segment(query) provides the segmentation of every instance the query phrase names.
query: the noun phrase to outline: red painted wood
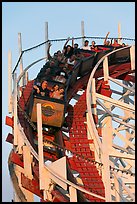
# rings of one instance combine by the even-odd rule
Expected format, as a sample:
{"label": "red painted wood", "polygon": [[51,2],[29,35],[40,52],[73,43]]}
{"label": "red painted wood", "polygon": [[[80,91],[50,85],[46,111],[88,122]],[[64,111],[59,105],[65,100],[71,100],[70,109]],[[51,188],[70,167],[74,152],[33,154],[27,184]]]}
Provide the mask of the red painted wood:
{"label": "red painted wood", "polygon": [[11,134],[9,133],[6,139],[6,141],[12,144],[13,144],[13,138],[14,138],[13,134]]}
{"label": "red painted wood", "polygon": [[53,198],[53,202],[67,202],[70,200],[66,198],[57,190],[53,190],[52,192]]}
{"label": "red painted wood", "polygon": [[18,154],[12,151],[11,154],[11,158],[10,156],[11,162],[12,162],[17,165],[18,165],[23,168],[24,168],[24,165],[22,160],[21,159],[21,155]]}
{"label": "red painted wood", "polygon": [[[77,154],[83,156],[86,158],[90,159],[90,161],[95,160],[94,153],[94,152],[90,150],[89,145],[89,143],[93,143],[93,140],[88,141],[87,134],[87,128],[84,122],[86,120],[85,116],[86,106],[86,91],[79,99],[79,100],[75,105],[73,109],[73,118],[74,122],[71,125],[69,133],[70,138],[70,142],[72,145],[73,153],[77,153],[70,159],[69,158],[69,163],[72,169],[75,170],[80,173],[80,176],[82,180],[84,185],[83,187],[88,190],[90,191],[92,187],[92,191],[93,193],[93,189],[97,194],[104,196],[105,190],[104,192],[104,187],[101,176],[100,176],[98,171],[94,163],[90,162],[91,163],[84,161],[86,160],[81,157],[77,156]],[[104,202],[104,200],[98,199],[94,197],[87,194],[85,194],[86,198],[93,202],[92,200],[100,202]],[[72,116],[68,114],[68,119]]]}
{"label": "red painted wood", "polygon": [[13,128],[14,126],[14,117],[10,118],[12,117],[6,116],[5,124]]}
{"label": "red painted wood", "polygon": [[32,180],[28,178],[22,173],[21,174],[21,181],[22,187],[23,187],[31,192],[35,194],[43,199],[43,193],[39,188],[39,184],[37,180],[33,179]]}

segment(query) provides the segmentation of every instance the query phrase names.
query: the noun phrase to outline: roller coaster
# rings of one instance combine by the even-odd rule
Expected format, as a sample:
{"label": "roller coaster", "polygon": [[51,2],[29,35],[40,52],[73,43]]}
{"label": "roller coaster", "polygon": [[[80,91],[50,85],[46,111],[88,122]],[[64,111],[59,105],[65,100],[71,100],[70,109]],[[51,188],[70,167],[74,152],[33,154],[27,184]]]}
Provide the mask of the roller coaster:
{"label": "roller coaster", "polygon": [[[47,77],[49,88],[56,84],[63,86],[64,90],[64,100],[34,95],[34,84],[39,84],[38,77],[28,80],[28,72],[34,65],[43,60],[47,60],[45,64],[50,61],[45,57],[37,60],[26,67],[21,73],[17,75],[17,70],[25,51],[22,51],[14,70],[11,70],[11,65],[9,62],[9,80],[13,81],[12,93],[10,99],[10,108],[9,112],[12,116],[6,116],[6,124],[12,128],[12,133],[8,134],[6,141],[12,144],[12,149],[9,156],[8,163],[10,177],[12,181],[15,193],[14,202],[34,202],[34,194],[40,198],[40,202],[135,202],[135,99],[135,46],[133,45],[115,47],[99,45],[101,50],[100,52],[92,51],[86,51],[82,49],[77,50],[84,56],[73,65],[65,83],[59,82]],[[48,40],[43,43],[32,48],[40,47],[40,45],[46,44],[50,41]],[[11,56],[9,53],[9,61],[11,61]],[[25,79],[25,83],[21,83]]]}

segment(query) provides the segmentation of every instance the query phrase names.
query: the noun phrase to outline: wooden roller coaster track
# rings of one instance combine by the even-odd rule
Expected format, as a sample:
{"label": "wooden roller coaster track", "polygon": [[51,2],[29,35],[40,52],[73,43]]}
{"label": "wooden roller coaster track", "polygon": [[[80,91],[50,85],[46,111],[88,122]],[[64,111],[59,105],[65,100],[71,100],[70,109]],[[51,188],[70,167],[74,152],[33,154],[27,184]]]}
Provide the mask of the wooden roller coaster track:
{"label": "wooden roller coaster track", "polygon": [[[41,105],[37,103],[37,124],[32,122],[26,111],[29,103],[34,83],[34,79],[28,81],[20,92],[18,83],[24,74],[31,66],[30,64],[19,77],[14,72],[13,107],[13,113],[12,117],[6,116],[6,124],[12,127],[13,132],[8,134],[6,141],[14,145],[10,154],[8,163],[10,175],[14,186],[17,201],[22,202],[34,202],[34,194],[40,197],[42,202],[105,202],[109,201],[118,202],[116,201],[134,202],[135,198],[134,173],[134,153],[135,149],[134,140],[135,129],[134,131],[135,109],[134,98],[135,90],[134,86],[135,80],[134,46],[129,46],[108,52],[101,56],[99,54],[94,57],[97,61],[92,67],[93,57],[87,57],[74,69],[67,92],[67,102],[65,119],[66,125],[56,129],[56,131],[51,131],[42,128],[41,113]],[[79,69],[80,77],[76,77]],[[115,140],[122,141],[121,145]],[[86,72],[82,70],[91,70]]]}

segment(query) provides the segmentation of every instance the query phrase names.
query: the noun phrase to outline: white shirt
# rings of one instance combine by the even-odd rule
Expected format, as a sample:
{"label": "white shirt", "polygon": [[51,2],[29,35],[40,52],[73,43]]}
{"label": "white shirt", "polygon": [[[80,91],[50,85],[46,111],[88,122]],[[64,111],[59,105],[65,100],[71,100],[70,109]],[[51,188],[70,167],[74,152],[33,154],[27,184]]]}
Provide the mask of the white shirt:
{"label": "white shirt", "polygon": [[90,46],[84,46],[80,49],[88,50],[91,50]]}

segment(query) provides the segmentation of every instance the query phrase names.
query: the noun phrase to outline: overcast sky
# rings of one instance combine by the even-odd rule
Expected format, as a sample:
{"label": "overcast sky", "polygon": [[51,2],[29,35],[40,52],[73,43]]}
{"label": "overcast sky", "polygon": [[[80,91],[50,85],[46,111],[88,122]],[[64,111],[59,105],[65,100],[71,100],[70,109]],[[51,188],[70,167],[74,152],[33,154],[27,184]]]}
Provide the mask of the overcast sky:
{"label": "overcast sky", "polygon": [[[98,36],[105,37],[105,36],[109,30],[110,34],[109,37],[118,37],[118,23],[121,23],[121,29],[122,37],[129,38],[135,38],[135,2],[2,2],[2,202],[10,202],[13,197],[13,190],[9,175],[7,163],[9,153],[12,147],[12,145],[4,141],[9,133],[12,133],[12,129],[5,125],[5,121],[6,115],[10,116],[8,113],[8,50],[10,49],[12,53],[12,68],[14,68],[19,57],[18,42],[18,33],[21,33],[22,39],[22,50],[26,49],[45,41],[45,22],[48,22],[48,31],[49,39],[55,39],[71,37],[77,37],[81,36],[81,21],[84,21],[85,36]],[[23,59],[23,63],[24,67],[40,57],[44,54],[45,50],[44,46],[33,51],[26,53]],[[52,42],[51,53],[61,48],[65,42]],[[38,64],[29,76],[31,79],[36,76],[37,73],[40,69],[44,62]],[[101,39],[100,43],[104,43]],[[79,45],[82,41],[78,41]],[[129,43],[128,41],[124,41],[125,43]]]}

